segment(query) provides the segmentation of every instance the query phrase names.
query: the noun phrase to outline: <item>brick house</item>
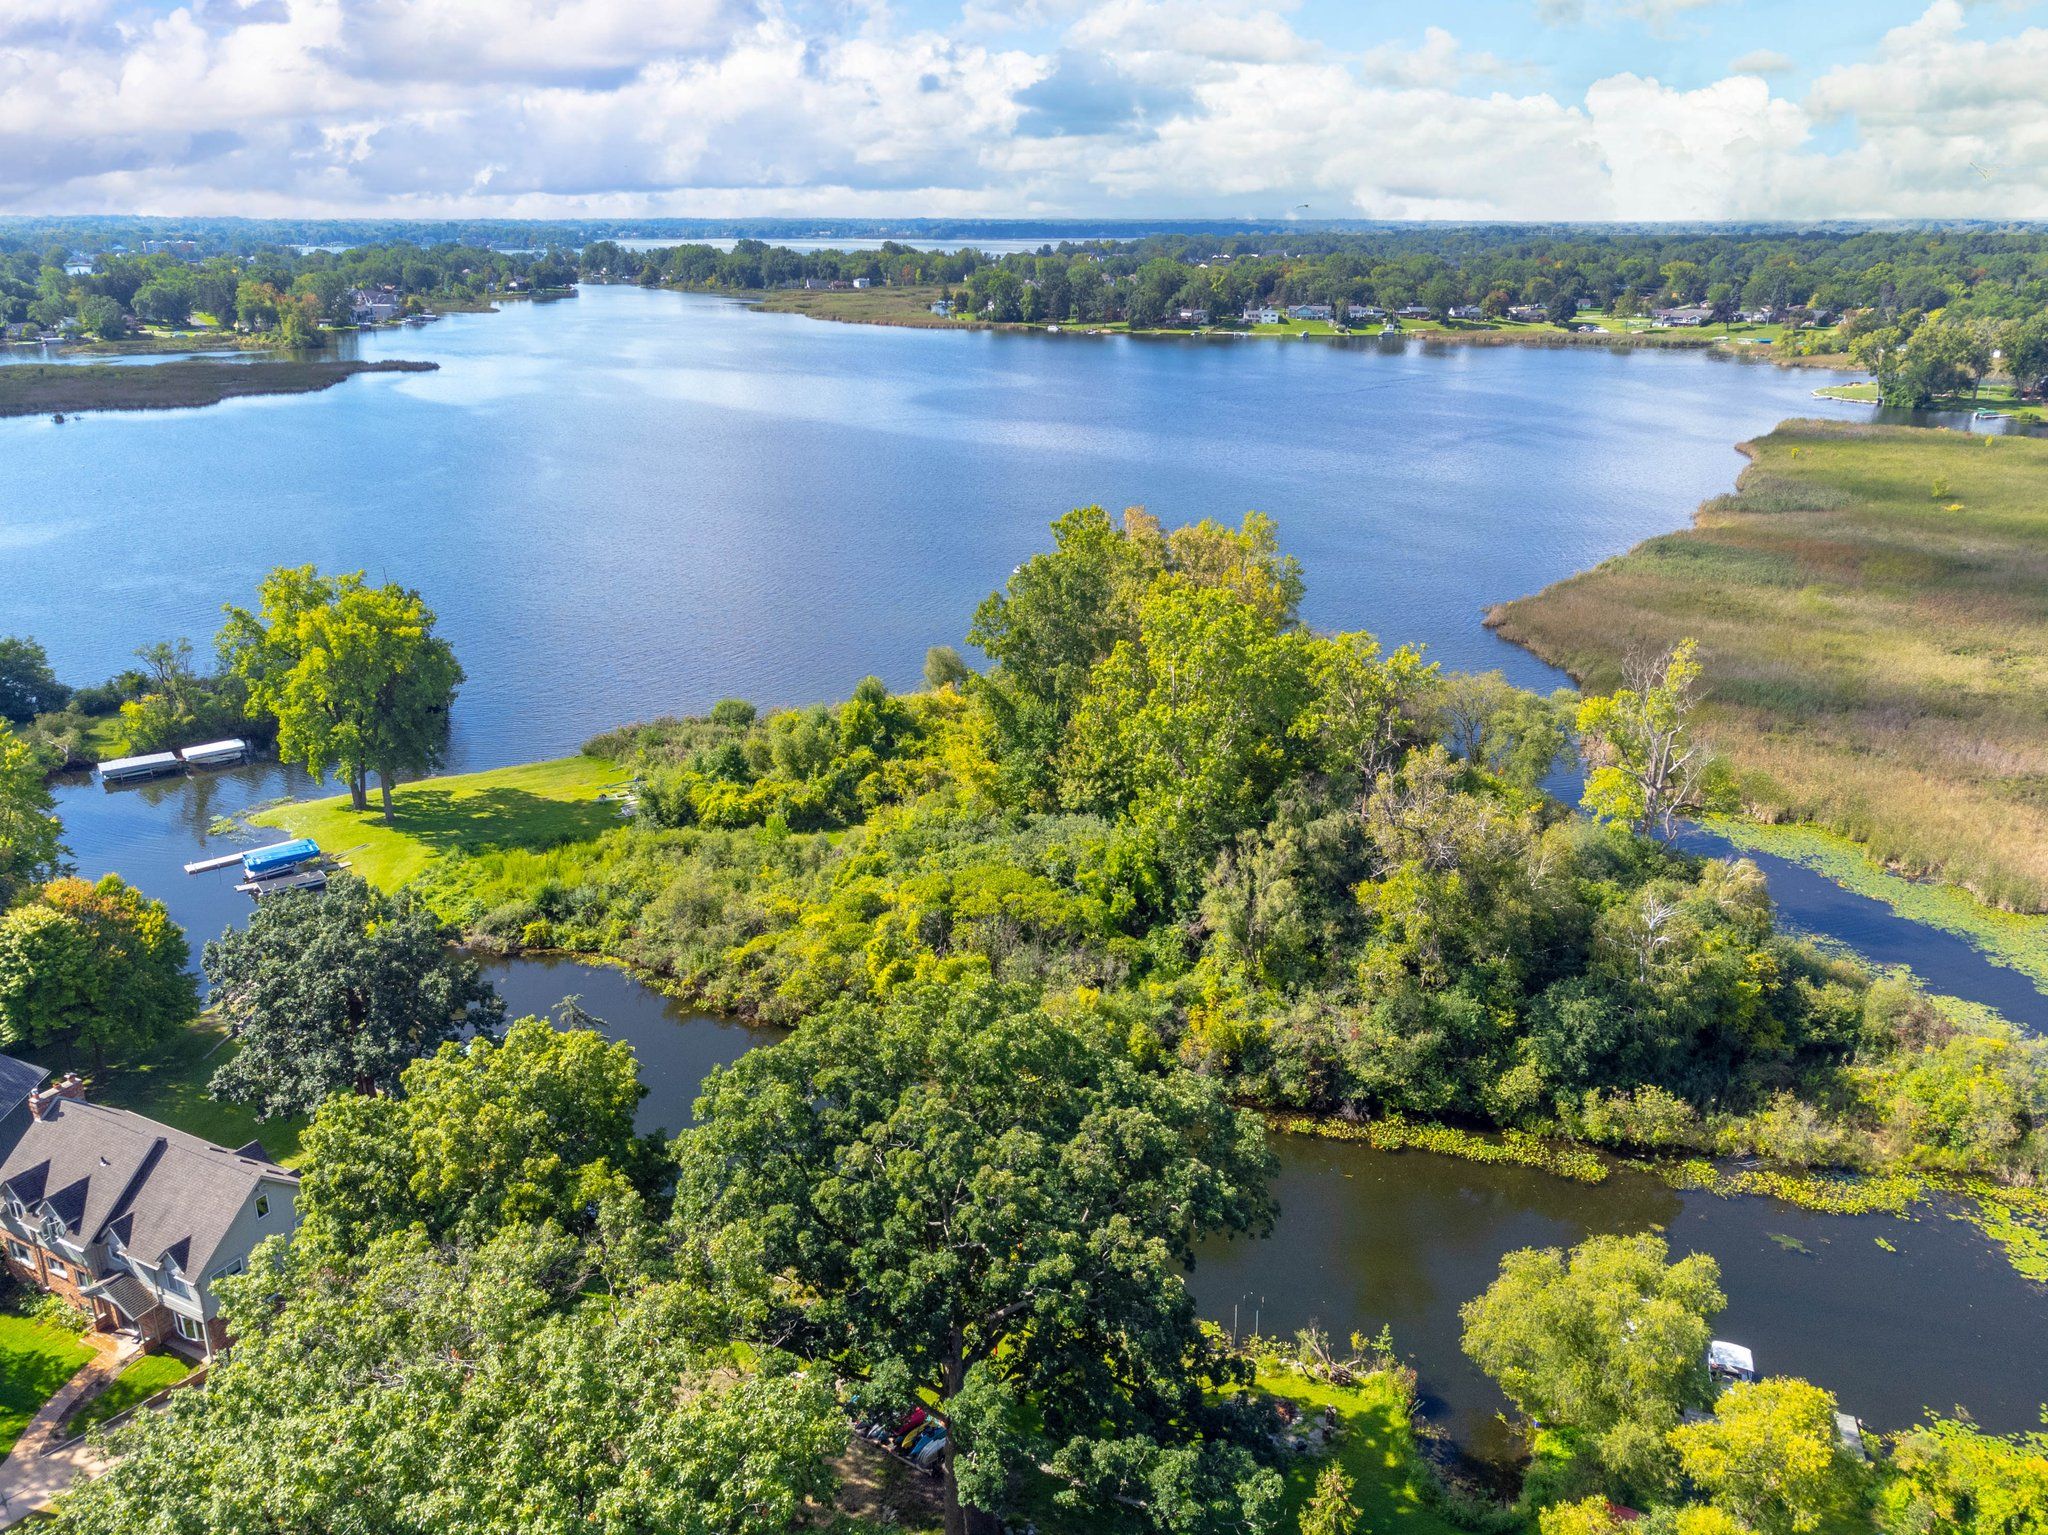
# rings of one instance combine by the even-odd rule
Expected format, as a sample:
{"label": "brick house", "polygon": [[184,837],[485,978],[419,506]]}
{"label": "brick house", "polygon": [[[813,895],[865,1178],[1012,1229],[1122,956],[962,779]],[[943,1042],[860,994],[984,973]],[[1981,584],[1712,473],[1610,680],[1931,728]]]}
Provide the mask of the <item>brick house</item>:
{"label": "brick house", "polygon": [[133,1113],[87,1102],[75,1075],[45,1089],[42,1070],[0,1055],[0,1238],[6,1270],[15,1280],[63,1297],[89,1314],[96,1330],[135,1336],[149,1349],[163,1345],[205,1359],[227,1342],[212,1284],[243,1269],[253,1248],[266,1237],[295,1229],[298,1176],[270,1161],[257,1143],[231,1151]]}

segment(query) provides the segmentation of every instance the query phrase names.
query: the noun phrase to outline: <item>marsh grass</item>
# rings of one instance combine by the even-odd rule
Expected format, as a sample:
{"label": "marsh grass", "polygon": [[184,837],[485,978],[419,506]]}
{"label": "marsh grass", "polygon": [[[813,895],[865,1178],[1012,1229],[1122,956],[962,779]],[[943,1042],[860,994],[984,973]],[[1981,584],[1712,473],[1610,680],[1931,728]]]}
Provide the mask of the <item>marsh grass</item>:
{"label": "marsh grass", "polygon": [[1707,734],[1739,770],[1746,815],[1759,822],[1809,822],[1853,840],[1878,864],[1912,875],[1939,875],[2005,911],[2048,912],[2048,516],[2048,440],[1798,420],[1745,447],[1752,461],[1733,494],[1706,503],[1692,529],[1660,538],[1488,616],[1498,631],[1566,669],[1591,692],[1618,685],[1621,660],[1634,648],[1664,648],[1689,635],[1698,638],[1708,677]]}

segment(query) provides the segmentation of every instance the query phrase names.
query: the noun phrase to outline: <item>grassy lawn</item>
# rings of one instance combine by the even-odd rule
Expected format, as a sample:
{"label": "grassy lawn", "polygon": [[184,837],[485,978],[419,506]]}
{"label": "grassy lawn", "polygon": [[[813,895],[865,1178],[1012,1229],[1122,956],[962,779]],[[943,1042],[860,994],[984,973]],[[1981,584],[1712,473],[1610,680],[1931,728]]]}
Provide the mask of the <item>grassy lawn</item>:
{"label": "grassy lawn", "polygon": [[[1930,408],[1935,410],[1973,412],[1980,409],[1987,409],[2022,421],[2039,422],[2048,418],[2048,403],[2040,400],[2020,400],[2011,384],[1985,382],[1975,394],[1938,398]],[[1878,387],[1874,382],[1859,382],[1825,387],[1815,392],[1825,398],[1866,403],[1879,403]]]}
{"label": "grassy lawn", "polygon": [[185,1378],[195,1368],[190,1361],[170,1352],[140,1355],[129,1363],[109,1386],[69,1420],[66,1431],[72,1435],[83,1433]]}
{"label": "grassy lawn", "polygon": [[[1339,1387],[1310,1379],[1287,1369],[1262,1364],[1256,1384],[1263,1390],[1296,1403],[1312,1423],[1327,1405],[1336,1409],[1342,1430],[1333,1453],[1353,1482],[1352,1498],[1362,1513],[1358,1529],[1378,1535],[1458,1535],[1458,1528],[1429,1504],[1425,1491],[1427,1472],[1420,1462],[1406,1405],[1397,1385],[1385,1375],[1366,1376],[1354,1387]],[[1278,1528],[1293,1529],[1327,1462],[1326,1455],[1296,1455],[1284,1463],[1285,1499]]]}
{"label": "grassy lawn", "polygon": [[93,1352],[75,1333],[53,1324],[7,1312],[0,1312],[0,1456],[6,1455],[34,1415],[74,1373],[93,1357]]}
{"label": "grassy lawn", "polygon": [[[1489,621],[1598,692],[1615,686],[1626,654],[1697,637],[1706,671],[1705,733],[1737,768],[1751,819],[1816,824],[1856,842],[1880,864],[1911,874],[1936,874],[2011,912],[2048,912],[2048,675],[2048,440],[1795,420],[1755,443],[1737,494],[1707,503],[1690,530],[1648,541],[1628,554],[1491,613]],[[2048,923],[2037,923],[2032,942],[2048,946]]]}
{"label": "grassy lawn", "polygon": [[254,824],[313,839],[328,853],[345,857],[355,872],[383,888],[392,889],[423,872],[434,859],[449,852],[471,854],[500,849],[539,849],[592,837],[621,823],[617,806],[596,796],[625,786],[629,773],[607,760],[580,756],[401,785],[393,794],[394,824],[386,826],[373,791],[369,812],[354,812],[346,795],[275,806],[250,818]]}
{"label": "grassy lawn", "polygon": [[233,1048],[223,1030],[204,1017],[162,1046],[150,1061],[131,1065],[116,1064],[96,1076],[88,1056],[58,1048],[29,1052],[29,1058],[55,1075],[74,1070],[87,1080],[86,1096],[92,1101],[144,1115],[231,1150],[258,1139],[272,1158],[289,1166],[299,1157],[299,1140],[307,1121],[297,1118],[259,1122],[252,1111],[238,1105],[219,1102],[208,1095],[207,1086],[215,1071],[229,1058]]}

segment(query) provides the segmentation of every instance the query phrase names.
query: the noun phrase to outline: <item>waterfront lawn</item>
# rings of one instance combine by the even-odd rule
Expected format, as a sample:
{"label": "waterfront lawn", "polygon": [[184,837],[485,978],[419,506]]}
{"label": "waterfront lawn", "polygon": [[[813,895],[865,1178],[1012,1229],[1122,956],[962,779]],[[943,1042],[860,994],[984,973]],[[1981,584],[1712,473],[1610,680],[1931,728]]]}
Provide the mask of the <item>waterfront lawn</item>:
{"label": "waterfront lawn", "polygon": [[[2037,399],[2021,399],[2011,384],[1986,382],[1971,394],[1936,398],[1928,408],[1938,411],[1973,412],[1980,409],[1990,409],[2017,420],[2039,422],[2048,419],[2048,401]],[[1878,387],[1874,382],[1865,381],[1824,387],[1815,392],[1825,398],[1862,403],[1879,403]]]}
{"label": "waterfront lawn", "polygon": [[300,1158],[300,1138],[308,1121],[298,1117],[260,1121],[248,1107],[217,1101],[207,1093],[212,1076],[236,1049],[223,1027],[211,1017],[203,1017],[155,1049],[147,1062],[117,1063],[96,1074],[88,1054],[57,1046],[24,1053],[56,1077],[73,1070],[86,1080],[86,1096],[92,1101],[143,1115],[230,1150],[258,1140],[272,1159],[289,1166]]}
{"label": "waterfront lawn", "polygon": [[[1335,1408],[1343,1431],[1332,1453],[1353,1481],[1352,1498],[1362,1512],[1358,1528],[1380,1535],[1458,1535],[1458,1528],[1431,1503],[1427,1490],[1430,1473],[1419,1457],[1406,1400],[1397,1382],[1385,1373],[1362,1377],[1356,1386],[1342,1387],[1314,1380],[1276,1363],[1264,1362],[1256,1378],[1259,1389],[1294,1402],[1312,1422],[1326,1406]],[[1293,1529],[1329,1459],[1326,1455],[1296,1455],[1283,1463],[1284,1505],[1278,1528]]]}
{"label": "waterfront lawn", "polygon": [[142,1354],[130,1362],[109,1386],[70,1418],[65,1431],[70,1435],[82,1434],[186,1378],[195,1368],[191,1362],[171,1352]]}
{"label": "waterfront lawn", "polygon": [[73,1331],[35,1317],[0,1311],[0,1458],[5,1456],[39,1409],[93,1356],[93,1350]]}
{"label": "waterfront lawn", "polygon": [[1877,862],[1913,874],[1939,874],[1993,905],[2024,913],[2048,912],[2048,719],[2039,706],[2048,682],[2048,440],[1794,420],[1754,444],[1737,494],[1707,503],[1692,529],[1660,538],[1534,596],[1496,608],[1488,621],[1599,692],[1617,685],[1624,656],[1697,637],[1706,671],[1705,733],[1738,769],[1746,809],[1755,820],[1815,823],[1858,842]]}
{"label": "waterfront lawn", "polygon": [[368,812],[353,811],[346,795],[277,805],[250,817],[253,824],[315,839],[327,853],[344,857],[355,872],[382,888],[393,889],[417,876],[440,856],[513,849],[537,850],[591,838],[621,823],[618,804],[597,795],[625,787],[630,775],[614,763],[595,757],[577,756],[471,774],[430,779],[402,785],[393,792],[394,823],[386,826],[374,788]]}

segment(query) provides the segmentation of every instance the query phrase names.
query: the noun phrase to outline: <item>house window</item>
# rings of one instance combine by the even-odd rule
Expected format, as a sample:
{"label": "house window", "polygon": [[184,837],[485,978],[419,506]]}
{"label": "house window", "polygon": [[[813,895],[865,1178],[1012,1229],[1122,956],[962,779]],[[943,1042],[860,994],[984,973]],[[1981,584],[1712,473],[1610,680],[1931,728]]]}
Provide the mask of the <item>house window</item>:
{"label": "house window", "polygon": [[54,1257],[47,1257],[46,1262],[46,1272],[49,1279],[57,1281],[69,1281],[72,1277],[69,1269],[63,1261]]}
{"label": "house window", "polygon": [[245,1260],[238,1259],[233,1262],[214,1271],[208,1277],[209,1285],[223,1278],[243,1273],[246,1267]]}
{"label": "house window", "polygon": [[205,1335],[204,1324],[182,1313],[174,1313],[174,1325],[179,1337],[190,1342],[202,1342]]}
{"label": "house window", "polygon": [[255,1213],[260,1218],[267,1216],[269,1212],[269,1200],[267,1194],[259,1194],[256,1200]]}
{"label": "house window", "polygon": [[26,1267],[34,1267],[34,1255],[33,1251],[20,1242],[9,1240],[7,1244],[8,1252],[16,1262]]}

